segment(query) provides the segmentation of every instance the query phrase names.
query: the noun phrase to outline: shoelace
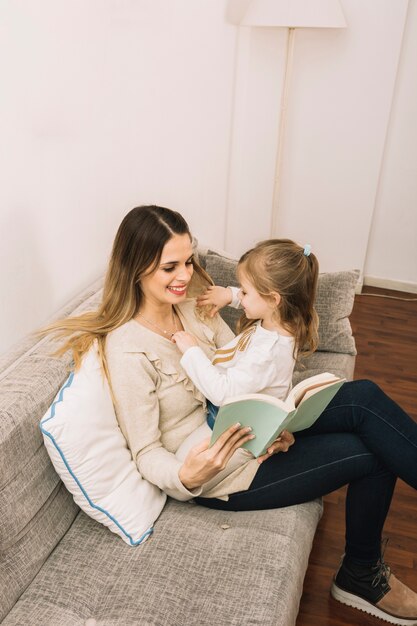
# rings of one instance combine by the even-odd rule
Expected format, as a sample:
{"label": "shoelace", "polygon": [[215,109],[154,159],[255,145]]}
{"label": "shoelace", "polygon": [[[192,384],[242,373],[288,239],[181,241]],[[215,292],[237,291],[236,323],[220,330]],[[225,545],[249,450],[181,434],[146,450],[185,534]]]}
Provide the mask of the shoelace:
{"label": "shoelace", "polygon": [[384,559],[384,555],[388,541],[388,538],[382,542],[383,548],[381,552],[381,556],[376,565],[371,569],[377,570],[374,578],[372,581],[372,587],[377,587],[385,578],[385,581],[381,583],[387,585],[391,574],[390,567],[385,563]]}
{"label": "shoelace", "polygon": [[384,578],[383,584],[388,584],[388,581],[391,574],[390,567],[386,565],[382,558],[378,563],[373,569],[377,569],[378,570],[372,582],[372,587],[377,587]]}

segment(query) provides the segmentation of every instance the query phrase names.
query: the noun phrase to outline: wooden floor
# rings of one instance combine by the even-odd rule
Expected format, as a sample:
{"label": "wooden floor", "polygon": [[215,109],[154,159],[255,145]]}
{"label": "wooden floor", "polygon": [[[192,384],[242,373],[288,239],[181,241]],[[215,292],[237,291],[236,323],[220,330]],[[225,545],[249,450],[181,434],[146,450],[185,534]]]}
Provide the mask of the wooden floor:
{"label": "wooden floor", "polygon": [[[350,319],[356,341],[358,353],[354,379],[369,378],[375,381],[417,421],[417,306],[416,295],[364,287],[365,294],[356,296],[353,313]],[[330,597],[329,592],[332,576],[337,568],[344,549],[344,510],[345,488],[324,497],[324,514],[316,534],[307,572],[296,626],[381,626],[386,623],[337,602]],[[385,554],[386,561],[401,580],[417,591],[417,492],[398,480],[391,508],[385,525],[384,536],[389,538]],[[381,294],[415,299],[411,302],[372,296],[366,293]]]}

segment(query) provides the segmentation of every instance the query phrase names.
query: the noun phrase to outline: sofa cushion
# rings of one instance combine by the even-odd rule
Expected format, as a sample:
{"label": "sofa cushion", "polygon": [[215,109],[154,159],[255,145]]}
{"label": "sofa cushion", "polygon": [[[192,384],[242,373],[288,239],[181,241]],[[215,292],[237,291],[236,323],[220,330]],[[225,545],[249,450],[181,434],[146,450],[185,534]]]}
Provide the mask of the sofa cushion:
{"label": "sofa cushion", "polygon": [[102,371],[97,349],[94,345],[84,357],[80,369],[72,373],[59,391],[54,401],[41,421],[40,427],[43,434],[46,448],[57,472],[79,507],[94,519],[105,525],[130,545],[138,545],[147,539],[152,531],[152,526],[165,504],[166,495],[158,488],[142,478],[138,471],[116,419],[108,383]]}
{"label": "sofa cushion", "polygon": [[[24,529],[20,531],[18,538],[12,534],[13,542],[0,549],[0,622],[7,615],[21,595],[24,590],[28,587],[58,543],[71,526],[79,510],[73,499],[57,476],[52,467],[46,451],[42,445],[49,466],[58,483],[50,496]],[[20,494],[14,493],[15,503],[21,499]],[[38,622],[33,620],[32,624],[43,624],[42,619]],[[49,471],[45,471],[44,477],[48,478]],[[5,509],[2,515],[2,520],[7,512]],[[37,480],[43,479],[36,476]],[[33,480],[29,484],[33,484]]]}
{"label": "sofa cushion", "polygon": [[341,378],[345,378],[348,380],[353,380],[355,361],[355,356],[347,354],[339,354],[331,352],[325,352],[317,351],[296,364],[293,379],[294,385],[308,377],[325,372],[329,372]]}
{"label": "sofa cushion", "polygon": [[320,320],[319,331],[319,350],[323,351],[356,355],[357,353],[349,318],[353,308],[356,288],[360,274],[359,270],[342,271],[319,274],[317,294],[315,305]]}
{"label": "sofa cushion", "polygon": [[[359,276],[359,270],[328,273],[319,274],[317,294],[315,305],[320,321],[319,332],[319,343],[318,350],[356,355],[355,343],[348,318],[352,311],[354,301],[355,291]],[[213,280],[215,284],[225,286],[238,286],[236,274],[237,260],[209,250],[205,258],[205,264],[206,270]],[[220,312],[223,318],[234,331],[242,311],[226,307]]]}
{"label": "sofa cushion", "polygon": [[2,626],[82,626],[88,618],[95,618],[98,624],[108,626],[167,625],[206,626],[240,626],[244,624],[291,626],[295,624],[304,576],[313,538],[322,510],[320,500],[278,510],[229,512],[211,510],[192,503],[178,502],[168,499],[167,505],[156,523],[153,535],[139,550],[132,550],[116,537],[81,513],[33,582],[4,621]]}

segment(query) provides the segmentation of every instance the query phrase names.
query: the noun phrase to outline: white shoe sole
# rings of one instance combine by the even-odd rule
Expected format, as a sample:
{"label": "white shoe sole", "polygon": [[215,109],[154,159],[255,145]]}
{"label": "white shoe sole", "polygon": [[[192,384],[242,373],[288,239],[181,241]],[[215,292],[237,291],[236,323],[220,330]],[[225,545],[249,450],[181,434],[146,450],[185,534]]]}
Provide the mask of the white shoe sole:
{"label": "white shoe sole", "polygon": [[417,619],[413,618],[405,618],[397,617],[386,612],[362,598],[358,596],[345,591],[339,587],[338,587],[334,581],[331,588],[331,596],[336,600],[346,605],[357,609],[372,615],[389,623],[401,626],[417,626]]}

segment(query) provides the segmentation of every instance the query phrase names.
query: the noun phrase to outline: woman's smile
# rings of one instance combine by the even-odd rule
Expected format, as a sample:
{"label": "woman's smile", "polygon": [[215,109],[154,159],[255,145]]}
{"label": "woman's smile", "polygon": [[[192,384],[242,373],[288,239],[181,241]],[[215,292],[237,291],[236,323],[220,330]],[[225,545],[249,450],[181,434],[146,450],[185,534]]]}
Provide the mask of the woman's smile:
{"label": "woman's smile", "polygon": [[167,285],[167,290],[171,293],[177,296],[183,296],[186,294],[187,288],[188,285],[169,285],[168,287]]}

